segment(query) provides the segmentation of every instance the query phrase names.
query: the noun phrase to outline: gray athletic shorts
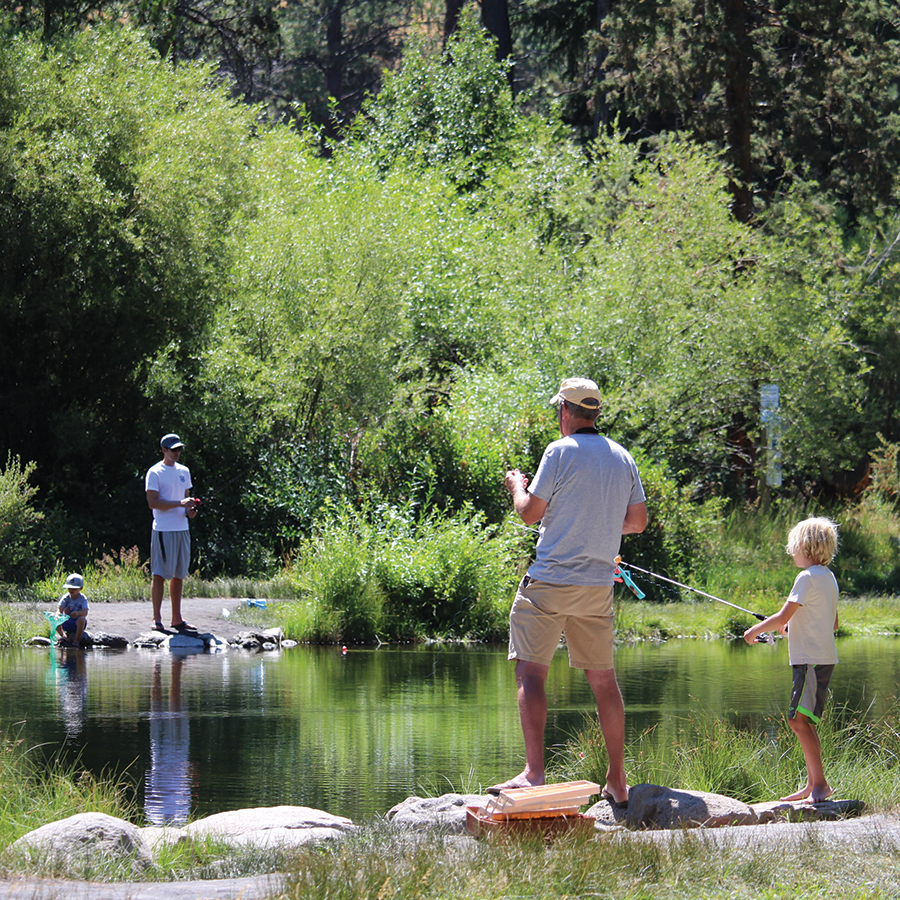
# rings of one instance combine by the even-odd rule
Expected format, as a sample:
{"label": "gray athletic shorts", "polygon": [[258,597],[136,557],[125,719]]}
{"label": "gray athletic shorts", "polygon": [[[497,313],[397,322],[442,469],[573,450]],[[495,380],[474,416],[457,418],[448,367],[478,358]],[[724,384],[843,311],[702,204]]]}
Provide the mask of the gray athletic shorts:
{"label": "gray athletic shorts", "polygon": [[794,719],[798,713],[807,716],[815,725],[819,722],[826,702],[829,683],[834,669],[834,665],[821,665],[799,664],[792,666],[793,682],[791,701],[789,711],[789,718]]}
{"label": "gray athletic shorts", "polygon": [[538,663],[549,667],[561,637],[565,633],[571,668],[604,670],[613,669],[613,586],[558,585],[534,580],[525,575],[520,585],[510,615],[510,637],[508,658]]}
{"label": "gray athletic shorts", "polygon": [[159,531],[153,530],[151,534],[151,549],[150,558],[151,574],[168,580],[174,578],[183,580],[188,576],[191,548],[189,531]]}

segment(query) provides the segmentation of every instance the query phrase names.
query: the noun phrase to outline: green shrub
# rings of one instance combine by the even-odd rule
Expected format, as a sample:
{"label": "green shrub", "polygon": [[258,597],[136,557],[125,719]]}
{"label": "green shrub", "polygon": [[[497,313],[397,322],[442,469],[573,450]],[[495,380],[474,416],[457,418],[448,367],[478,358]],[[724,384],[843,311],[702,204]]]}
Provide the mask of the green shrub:
{"label": "green shrub", "polygon": [[[699,504],[691,500],[691,489],[679,486],[662,465],[648,459],[638,451],[635,455],[647,498],[648,514],[648,526],[642,534],[626,536],[623,540],[622,555],[625,560],[662,575],[691,585],[693,578],[703,577],[721,527],[721,511],[724,503],[718,499],[711,499]],[[671,589],[662,582],[653,580],[654,596],[668,600],[678,596],[678,588]]]}
{"label": "green shrub", "polygon": [[300,600],[279,612],[283,626],[292,637],[313,641],[393,639],[484,636],[502,633],[517,575],[518,534],[485,525],[483,517],[468,508],[454,514],[428,510],[420,513],[412,503],[402,507],[387,505],[359,512],[348,505],[326,507],[331,513],[300,549],[292,574]]}
{"label": "green shrub", "polygon": [[23,466],[19,457],[14,457],[10,452],[5,467],[0,472],[0,581],[19,582],[33,575],[39,560],[36,544],[35,527],[43,518],[42,514],[33,508],[32,502],[38,489],[28,482],[36,467],[32,461]]}

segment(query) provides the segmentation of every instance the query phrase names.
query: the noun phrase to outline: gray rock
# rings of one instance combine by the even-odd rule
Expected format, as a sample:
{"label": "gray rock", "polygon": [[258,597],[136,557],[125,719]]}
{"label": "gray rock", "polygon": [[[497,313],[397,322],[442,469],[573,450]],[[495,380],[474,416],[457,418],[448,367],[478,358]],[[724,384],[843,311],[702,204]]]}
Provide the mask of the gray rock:
{"label": "gray rock", "polygon": [[124,649],[128,647],[129,641],[124,636],[112,635],[102,632],[98,632],[91,634],[86,633],[83,637],[82,644],[87,646],[111,648],[112,649]]}
{"label": "gray rock", "polygon": [[197,652],[205,650],[209,639],[213,638],[213,635],[202,634],[196,633],[177,633],[168,635],[162,643],[161,648],[171,651],[193,652]]}
{"label": "gray rock", "polygon": [[154,867],[154,861],[149,846],[142,836],[141,829],[123,820],[101,813],[81,813],[41,827],[21,837],[12,845],[13,859],[21,859],[27,864],[38,863],[42,867],[49,864],[58,870],[76,876],[93,871],[99,871],[110,863],[127,863],[135,877]]}
{"label": "gray rock", "polygon": [[286,888],[284,875],[268,875],[216,880],[197,880],[178,882],[134,882],[112,883],[83,882],[59,879],[31,879],[9,882],[0,880],[0,899],[5,900],[267,900],[284,895]]}
{"label": "gray rock", "polygon": [[161,632],[141,632],[132,642],[132,645],[139,648],[150,649],[160,649],[166,640],[166,635]]}
{"label": "gray rock", "polygon": [[817,803],[810,803],[806,801],[773,801],[751,804],[760,824],[791,822],[832,821],[859,816],[865,809],[865,803],[857,800],[829,800]]}
{"label": "gray rock", "polygon": [[187,825],[183,830],[190,838],[215,838],[239,846],[251,846],[261,849],[273,849],[341,838],[356,830],[357,826],[349,819],[306,807],[281,806],[277,807],[237,810],[216,814]]}
{"label": "gray rock", "polygon": [[233,638],[231,643],[243,649],[254,650],[262,648],[268,650],[277,649],[283,639],[283,630],[279,627],[273,627],[263,630],[248,630],[240,632]]}
{"label": "gray rock", "polygon": [[463,833],[467,832],[466,819],[466,806],[483,806],[488,798],[483,795],[449,793],[435,798],[409,797],[388,811],[386,818],[392,825],[420,831],[438,828],[449,833]]}
{"label": "gray rock", "polygon": [[650,784],[640,784],[630,788],[627,808],[621,809],[602,799],[587,810],[586,814],[594,817],[603,825],[623,825],[633,830],[644,829],[674,829],[704,827],[717,827],[725,825],[750,825],[759,823],[756,812],[747,804],[719,794],[681,790]]}

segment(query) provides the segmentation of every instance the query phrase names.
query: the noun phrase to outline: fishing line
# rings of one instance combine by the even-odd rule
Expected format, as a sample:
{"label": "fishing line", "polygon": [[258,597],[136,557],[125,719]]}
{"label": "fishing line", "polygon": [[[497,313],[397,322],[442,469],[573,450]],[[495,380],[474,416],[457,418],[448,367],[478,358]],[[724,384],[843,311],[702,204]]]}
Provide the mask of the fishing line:
{"label": "fishing line", "polygon": [[760,621],[764,621],[767,617],[763,614],[757,613],[713,595],[666,577],[634,565],[622,561],[621,556],[617,556],[615,560],[620,570],[625,567],[639,571],[654,578],[693,592],[753,616]]}

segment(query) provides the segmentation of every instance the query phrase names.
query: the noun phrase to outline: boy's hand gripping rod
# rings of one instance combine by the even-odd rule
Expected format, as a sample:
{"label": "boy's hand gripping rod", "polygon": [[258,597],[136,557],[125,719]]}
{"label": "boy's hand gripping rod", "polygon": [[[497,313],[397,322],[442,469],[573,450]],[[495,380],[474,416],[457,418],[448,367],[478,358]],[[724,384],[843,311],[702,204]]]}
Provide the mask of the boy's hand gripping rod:
{"label": "boy's hand gripping rod", "polygon": [[626,584],[636,593],[639,599],[643,599],[644,595],[636,588],[634,583],[622,567],[625,566],[648,575],[652,578],[657,578],[661,581],[666,581],[676,586],[695,593],[724,604],[734,609],[738,609],[757,619],[761,622],[764,622],[766,618],[762,613],[755,613],[752,609],[747,609],[734,603],[729,603],[728,601],[691,587],[678,581],[674,581],[670,578],[666,578],[665,575],[659,575],[646,569],[622,561],[622,556],[616,556],[616,570],[613,577],[617,578],[621,575]]}

